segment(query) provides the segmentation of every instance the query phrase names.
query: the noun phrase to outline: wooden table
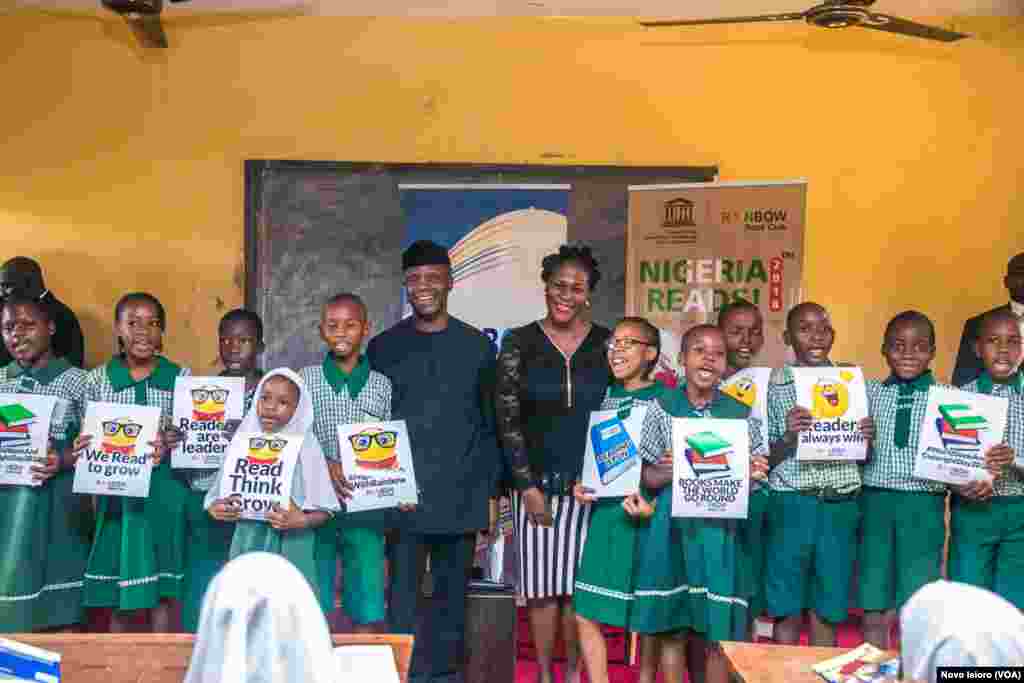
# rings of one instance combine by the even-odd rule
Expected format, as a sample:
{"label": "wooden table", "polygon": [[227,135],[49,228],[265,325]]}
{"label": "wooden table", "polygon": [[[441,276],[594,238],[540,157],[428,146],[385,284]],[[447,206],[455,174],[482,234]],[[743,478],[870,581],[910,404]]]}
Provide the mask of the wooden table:
{"label": "wooden table", "polygon": [[[188,668],[195,636],[189,634],[4,634],[5,638],[61,653],[61,678],[71,683],[181,683]],[[414,638],[406,635],[347,634],[331,636],[335,645],[391,645],[401,682],[406,683]]]}
{"label": "wooden table", "polygon": [[[817,663],[848,652],[851,648],[808,647],[738,642],[722,642],[722,647],[728,659],[735,678],[744,683],[824,683],[822,679],[810,668]],[[893,652],[891,656],[895,657],[899,653]]]}

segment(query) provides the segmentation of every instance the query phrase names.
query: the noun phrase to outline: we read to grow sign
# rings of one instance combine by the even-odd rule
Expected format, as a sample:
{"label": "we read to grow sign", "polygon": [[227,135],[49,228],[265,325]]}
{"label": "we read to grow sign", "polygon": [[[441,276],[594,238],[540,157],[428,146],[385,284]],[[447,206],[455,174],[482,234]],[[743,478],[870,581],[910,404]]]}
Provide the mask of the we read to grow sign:
{"label": "we read to grow sign", "polygon": [[76,463],[73,489],[74,493],[139,497],[147,497],[149,493],[153,448],[149,443],[155,441],[159,429],[161,413],[158,407],[128,405],[97,402],[91,402],[87,405],[82,433],[93,436],[90,445]]}

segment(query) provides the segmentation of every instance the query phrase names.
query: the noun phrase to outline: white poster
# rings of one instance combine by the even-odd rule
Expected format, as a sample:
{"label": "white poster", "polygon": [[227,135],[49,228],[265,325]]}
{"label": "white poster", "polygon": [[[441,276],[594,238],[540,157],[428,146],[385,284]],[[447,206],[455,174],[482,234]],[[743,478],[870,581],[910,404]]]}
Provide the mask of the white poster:
{"label": "white poster", "polygon": [[32,466],[45,466],[48,456],[51,421],[58,403],[69,404],[66,400],[55,397],[30,394],[0,394],[0,485],[17,485],[38,486],[41,482],[33,480]]}
{"label": "white poster", "polygon": [[183,376],[176,379],[173,404],[173,424],[185,434],[185,441],[172,453],[171,464],[173,468],[198,468],[211,469],[220,468],[228,443],[223,434],[227,420],[242,420],[244,408],[245,379],[232,377],[207,377]]}
{"label": "white poster", "polygon": [[582,472],[582,485],[592,490],[596,498],[624,497],[638,492],[641,479],[641,460],[638,449],[642,433],[643,421],[647,411],[647,406],[634,406],[624,420],[616,410],[595,411],[591,413]]}
{"label": "white poster", "polygon": [[859,422],[869,415],[865,385],[862,370],[856,367],[792,367],[798,405],[809,409],[814,420],[810,429],[799,434],[796,456],[798,460],[813,461],[864,461],[867,453],[867,442],[860,431]]}
{"label": "white poster", "polygon": [[751,411],[750,416],[759,420],[759,431],[763,445],[768,448],[767,398],[772,369],[767,367],[752,367],[741,370],[722,382],[721,391],[749,407]]}
{"label": "white poster", "polygon": [[749,425],[745,419],[672,418],[673,459],[673,482],[672,517],[733,518],[746,519],[748,512],[750,461]]}
{"label": "white poster", "polygon": [[993,479],[983,464],[985,453],[993,446],[1002,442],[1006,427],[1009,401],[1005,398],[973,393],[951,388],[931,386],[923,423],[920,428],[920,437],[914,472],[915,477],[956,485],[962,485],[972,481]]}
{"label": "white poster", "polygon": [[97,402],[88,402],[81,434],[93,435],[91,444],[79,458],[76,464],[73,486],[73,493],[137,497],[147,497],[149,493],[153,448],[149,443],[155,441],[160,426],[161,412],[159,407]]}
{"label": "white poster", "polygon": [[237,434],[227,450],[221,475],[219,498],[235,498],[239,503],[242,519],[264,520],[267,513],[277,506],[286,511],[292,503],[291,494],[293,480],[303,439],[303,435],[287,434],[265,434],[258,432],[242,432]]}
{"label": "white poster", "polygon": [[352,498],[345,502],[347,513],[396,507],[400,504],[418,504],[418,493],[411,452],[411,446],[405,420],[338,425],[339,451],[345,475],[353,487]]}

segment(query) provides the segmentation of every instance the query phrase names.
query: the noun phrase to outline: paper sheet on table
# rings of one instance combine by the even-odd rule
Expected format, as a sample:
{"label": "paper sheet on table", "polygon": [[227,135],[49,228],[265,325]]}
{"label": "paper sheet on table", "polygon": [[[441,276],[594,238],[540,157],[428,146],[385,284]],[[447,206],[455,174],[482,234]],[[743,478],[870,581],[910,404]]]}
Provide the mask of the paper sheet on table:
{"label": "paper sheet on table", "polygon": [[399,678],[391,645],[348,645],[334,648],[334,652],[339,671],[339,680],[370,681],[377,683],[399,683]]}

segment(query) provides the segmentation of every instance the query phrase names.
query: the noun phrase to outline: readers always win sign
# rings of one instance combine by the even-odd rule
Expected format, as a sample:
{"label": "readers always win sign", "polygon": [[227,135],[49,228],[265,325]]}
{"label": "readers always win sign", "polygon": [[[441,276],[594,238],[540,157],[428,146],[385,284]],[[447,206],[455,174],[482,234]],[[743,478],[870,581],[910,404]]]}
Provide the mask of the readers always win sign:
{"label": "readers always win sign", "polygon": [[48,456],[51,419],[61,403],[61,411],[67,410],[69,402],[55,397],[24,394],[0,394],[0,484],[38,486],[41,482],[33,480],[32,466],[45,466]]}
{"label": "readers always win sign", "polygon": [[957,485],[979,480],[992,480],[984,464],[984,456],[989,449],[1002,441],[1006,429],[1009,401],[1005,398],[973,393],[945,387],[932,386],[929,391],[924,421],[920,429],[920,437],[914,472],[915,477]]}
{"label": "readers always win sign", "polygon": [[672,418],[673,462],[673,480],[672,517],[746,518],[748,511],[750,444],[747,420],[700,418]]}
{"label": "readers always win sign", "polygon": [[798,460],[815,461],[864,461],[867,453],[867,443],[860,431],[859,421],[868,416],[868,409],[865,383],[860,367],[802,367],[792,369],[796,389],[797,405],[808,408],[812,414],[813,422],[810,429],[799,434],[796,456]]}
{"label": "readers always win sign", "polygon": [[591,413],[582,472],[582,484],[593,490],[596,497],[624,497],[639,491],[641,475],[641,461],[637,447],[642,431],[643,422],[647,407],[633,407],[624,418],[617,410],[595,411]]}
{"label": "readers always win sign", "polygon": [[304,435],[275,433],[265,434],[258,432],[240,432],[235,436],[227,450],[221,474],[219,498],[234,498],[240,503],[242,519],[264,520],[267,513],[277,506],[287,510],[291,503],[292,484]]}
{"label": "readers always win sign", "polygon": [[81,433],[92,435],[91,444],[79,458],[76,464],[73,486],[73,493],[137,497],[147,497],[149,493],[153,450],[149,443],[155,441],[160,424],[161,412],[159,407],[96,402],[88,402]]}
{"label": "readers always win sign", "polygon": [[173,422],[185,435],[185,442],[171,454],[171,465],[175,468],[219,468],[229,443],[222,433],[228,420],[239,420],[243,418],[245,382],[244,378],[222,377],[187,377],[178,377],[175,384],[173,408]]}
{"label": "readers always win sign", "polygon": [[418,494],[408,433],[405,420],[338,425],[339,451],[345,476],[353,487],[352,498],[345,502],[347,513],[396,507],[400,504],[418,504]]}

